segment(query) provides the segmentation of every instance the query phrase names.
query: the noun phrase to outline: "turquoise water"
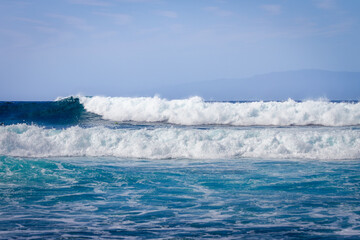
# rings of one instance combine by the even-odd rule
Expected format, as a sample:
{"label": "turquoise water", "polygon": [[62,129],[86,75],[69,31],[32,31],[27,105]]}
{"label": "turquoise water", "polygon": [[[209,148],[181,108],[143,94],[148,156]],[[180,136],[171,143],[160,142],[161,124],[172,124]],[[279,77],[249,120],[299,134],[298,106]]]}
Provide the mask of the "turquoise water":
{"label": "turquoise water", "polygon": [[360,102],[303,101],[265,102],[207,102],[198,97],[179,100],[169,100],[158,98],[89,97],[77,96],[50,102],[0,102],[0,239],[238,239],[360,239]]}
{"label": "turquoise water", "polygon": [[23,238],[39,238],[50,239],[83,238],[104,239],[133,237],[134,239],[153,238],[191,239],[195,238],[260,239],[358,239],[360,235],[360,160],[345,161],[289,160],[258,160],[254,159],[194,160],[179,159],[159,160],[124,159],[109,157],[90,157],[48,158],[43,159],[10,157],[2,156],[0,160],[0,239]]}

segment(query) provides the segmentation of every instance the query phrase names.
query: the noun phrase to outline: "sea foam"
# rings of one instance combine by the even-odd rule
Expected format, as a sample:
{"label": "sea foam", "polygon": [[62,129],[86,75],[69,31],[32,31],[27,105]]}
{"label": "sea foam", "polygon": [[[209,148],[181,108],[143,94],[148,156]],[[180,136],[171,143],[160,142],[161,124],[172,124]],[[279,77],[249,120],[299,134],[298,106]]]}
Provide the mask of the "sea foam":
{"label": "sea foam", "polygon": [[104,127],[81,128],[77,126],[64,129],[48,129],[32,125],[19,124],[0,127],[0,155],[28,157],[75,156],[113,156],[125,158],[165,159],[170,158],[205,159],[237,158],[294,159],[360,159],[360,129],[344,129],[338,128],[332,129],[320,127],[298,128],[216,128],[205,129],[167,127],[151,129],[112,129]]}
{"label": "sea foam", "polygon": [[163,122],[172,124],[187,125],[202,125],[207,124],[222,125],[245,126],[304,126],[311,125],[334,126],[349,126],[360,125],[360,103],[354,103],[342,102],[338,103],[323,101],[318,101],[310,100],[302,102],[297,102],[290,99],[283,102],[244,102],[240,103],[222,102],[207,102],[199,97],[177,100],[168,100],[157,97],[141,97],[137,98],[119,97],[103,97],[99,96],[89,97],[84,97],[80,96],[79,100],[86,110],[99,115],[108,120],[124,122],[128,121],[143,122]]}

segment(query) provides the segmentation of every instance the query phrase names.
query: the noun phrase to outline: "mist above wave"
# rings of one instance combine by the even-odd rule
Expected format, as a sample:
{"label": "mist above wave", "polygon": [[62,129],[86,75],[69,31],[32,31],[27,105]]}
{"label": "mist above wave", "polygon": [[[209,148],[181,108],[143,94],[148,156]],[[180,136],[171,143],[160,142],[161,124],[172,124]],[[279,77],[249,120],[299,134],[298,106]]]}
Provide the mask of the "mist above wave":
{"label": "mist above wave", "polygon": [[360,125],[360,103],[317,101],[311,100],[299,102],[290,99],[283,102],[218,102],[207,102],[199,97],[193,97],[185,99],[175,100],[169,100],[156,97],[141,97],[137,98],[123,97],[104,97],[100,96],[88,97],[79,96],[79,100],[86,110],[99,115],[108,120],[118,121],[122,122],[126,121],[145,122],[163,122],[182,125],[195,125],[212,124],[242,126],[289,126],[293,125],[300,126],[312,125],[335,126],[341,126]]}
{"label": "mist above wave", "polygon": [[77,126],[64,129],[47,129],[32,125],[19,124],[0,127],[0,155],[28,157],[73,156],[112,156],[126,158],[164,159],[169,158],[207,159],[236,158],[268,158],[322,159],[360,159],[360,129],[293,128],[254,128],[248,129],[226,128],[213,128],[204,130],[189,128],[121,129],[112,129],[104,127],[82,128]]}

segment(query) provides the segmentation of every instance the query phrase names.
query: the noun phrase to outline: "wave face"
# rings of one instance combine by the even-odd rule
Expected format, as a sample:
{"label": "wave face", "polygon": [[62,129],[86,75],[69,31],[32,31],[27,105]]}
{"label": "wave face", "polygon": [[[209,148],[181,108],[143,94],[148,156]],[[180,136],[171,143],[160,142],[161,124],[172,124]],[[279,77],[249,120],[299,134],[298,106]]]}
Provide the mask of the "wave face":
{"label": "wave face", "polygon": [[81,104],[79,103],[79,99],[71,97],[59,101],[47,102],[0,102],[0,122],[7,125],[21,123],[29,123],[27,124],[35,123],[39,125],[60,125],[77,124],[83,120],[84,116],[88,115]]}
{"label": "wave face", "polygon": [[290,99],[284,102],[205,102],[199,96],[181,100],[168,100],[157,97],[125,98],[127,97],[104,97],[96,96],[94,97],[79,97],[80,102],[88,112],[94,113],[108,120],[123,122],[129,121],[140,122],[162,122],[181,125],[222,125],[245,126],[304,126],[311,125],[334,126],[347,126],[360,125],[360,103],[313,101],[296,102]]}
{"label": "wave face", "polygon": [[48,129],[36,126],[23,124],[0,127],[0,155],[28,157],[75,156],[113,156],[125,158],[167,159],[172,158],[203,159],[219,159],[224,158],[229,159],[243,158],[302,159],[360,159],[360,129],[322,128],[215,128],[204,129],[182,128],[124,129],[114,129],[103,127],[82,128],[77,126],[64,129]]}

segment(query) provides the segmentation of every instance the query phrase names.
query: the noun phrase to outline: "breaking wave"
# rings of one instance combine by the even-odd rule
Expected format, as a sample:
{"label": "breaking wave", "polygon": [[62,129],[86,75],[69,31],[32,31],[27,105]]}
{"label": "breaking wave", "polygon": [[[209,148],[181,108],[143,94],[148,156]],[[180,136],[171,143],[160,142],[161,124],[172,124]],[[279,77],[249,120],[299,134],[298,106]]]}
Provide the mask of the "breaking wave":
{"label": "breaking wave", "polygon": [[112,129],[104,127],[81,128],[77,126],[64,129],[48,129],[32,125],[18,124],[0,127],[0,155],[27,157],[80,156],[112,156],[125,158],[165,159],[172,158],[204,159],[239,158],[256,158],[277,159],[281,158],[292,159],[360,159],[360,129],[324,128],[215,128],[206,129],[183,128],[127,129]]}
{"label": "breaking wave", "polygon": [[245,126],[304,126],[311,125],[334,126],[351,126],[360,125],[360,103],[317,101],[310,100],[299,102],[290,99],[283,102],[207,102],[199,97],[195,97],[179,100],[168,100],[157,97],[141,97],[137,98],[119,97],[103,97],[99,96],[89,97],[84,97],[80,96],[79,101],[84,107],[86,111],[97,114],[108,120],[123,122],[129,121],[142,122],[163,122],[172,124],[187,125],[203,125],[207,124],[222,125]]}

